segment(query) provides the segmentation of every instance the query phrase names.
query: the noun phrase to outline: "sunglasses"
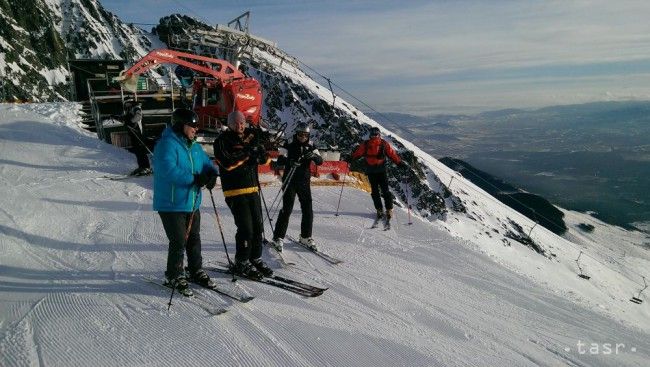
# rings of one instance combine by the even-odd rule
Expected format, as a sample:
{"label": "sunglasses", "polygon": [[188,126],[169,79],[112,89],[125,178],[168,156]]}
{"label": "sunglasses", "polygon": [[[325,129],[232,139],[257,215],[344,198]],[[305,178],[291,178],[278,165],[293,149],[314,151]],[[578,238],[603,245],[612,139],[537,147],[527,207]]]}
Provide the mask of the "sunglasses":
{"label": "sunglasses", "polygon": [[303,132],[299,132],[301,133],[297,133],[297,136],[302,137],[309,137],[309,133]]}

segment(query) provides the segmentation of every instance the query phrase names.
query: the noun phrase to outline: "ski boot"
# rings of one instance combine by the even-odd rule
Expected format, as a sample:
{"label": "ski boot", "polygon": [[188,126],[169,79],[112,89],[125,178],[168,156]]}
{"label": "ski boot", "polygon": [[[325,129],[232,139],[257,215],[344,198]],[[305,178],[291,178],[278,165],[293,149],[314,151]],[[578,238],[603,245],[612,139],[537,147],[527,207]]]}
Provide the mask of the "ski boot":
{"label": "ski boot", "polygon": [[377,228],[378,225],[380,221],[384,218],[384,214],[383,210],[377,210],[376,218],[371,227],[372,228]]}
{"label": "ski boot", "polygon": [[282,238],[274,238],[270,244],[277,252],[282,252],[283,250],[283,246],[284,242]]}
{"label": "ski boot", "polygon": [[189,285],[189,284],[184,274],[171,279],[168,279],[162,284],[170,288],[175,288],[178,292],[184,296],[189,297],[193,296],[193,292]]}
{"label": "ski boot", "polygon": [[151,168],[144,168],[138,167],[140,168],[137,168],[130,173],[129,172],[129,176],[146,176],[152,174],[152,172]]}
{"label": "ski boot", "polygon": [[273,275],[273,271],[266,263],[265,264],[261,258],[259,258],[250,261],[253,266],[265,277],[269,277]]}
{"label": "ski boot", "polygon": [[384,230],[390,230],[391,226],[390,221],[392,217],[393,211],[393,209],[392,208],[387,210],[386,215],[384,219]]}
{"label": "ski boot", "polygon": [[195,272],[191,274],[190,279],[191,282],[202,286],[203,287],[210,288],[214,288],[216,285],[209,276],[203,269],[200,269]]}
{"label": "ski boot", "polygon": [[318,249],[313,238],[309,237],[304,237],[300,236],[299,242],[304,245],[311,250],[317,253]]}
{"label": "ski boot", "polygon": [[263,278],[263,276],[251,263],[249,260],[241,261],[236,260],[234,265],[232,269],[231,269],[234,274],[237,275],[255,280],[259,280]]}

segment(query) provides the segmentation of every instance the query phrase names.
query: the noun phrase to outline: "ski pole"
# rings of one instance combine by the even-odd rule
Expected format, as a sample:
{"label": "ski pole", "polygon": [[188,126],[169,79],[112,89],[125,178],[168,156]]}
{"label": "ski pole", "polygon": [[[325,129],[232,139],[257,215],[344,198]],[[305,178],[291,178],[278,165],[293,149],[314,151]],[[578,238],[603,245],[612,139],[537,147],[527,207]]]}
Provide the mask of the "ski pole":
{"label": "ski pole", "polygon": [[288,174],[283,181],[282,185],[280,190],[274,199],[270,207],[270,212],[274,213],[273,214],[272,218],[277,212],[281,203],[282,202],[277,200],[282,192],[282,194],[284,194],[294,175],[298,166],[296,165],[297,166],[292,166]]}
{"label": "ski pole", "polygon": [[341,187],[341,189],[337,206],[337,208],[335,216],[338,216],[339,214],[339,209],[342,196],[343,190],[347,176],[348,173],[350,169],[350,167],[349,162],[347,166],[347,170],[345,173],[343,181]]}
{"label": "ski pole", "polygon": [[408,183],[405,176],[404,175],[403,180],[405,184],[406,204],[407,204],[408,216],[409,222],[408,220],[408,225],[412,225],[411,216],[411,206],[409,202],[409,188]]}
{"label": "ski pole", "polygon": [[292,178],[297,166],[293,165],[289,171],[286,176],[283,180],[280,191],[278,193],[272,202],[270,206],[272,211],[273,210],[274,210],[277,200],[280,195],[280,193],[284,193],[285,190]]}
{"label": "ski pole", "polygon": [[260,197],[264,206],[270,226],[271,231],[274,231],[274,228],[270,214],[263,194],[260,182],[258,181],[258,186]]}
{"label": "ski pole", "polygon": [[[256,174],[258,189],[258,194],[266,210],[267,216],[269,220],[270,226],[271,231],[273,232],[274,230],[271,218],[266,203],[261,186],[259,178],[259,173],[256,168]],[[263,237],[264,242],[269,242],[266,238],[265,229],[263,223],[264,222],[263,217],[262,209],[260,206],[260,213],[259,213],[262,221]]]}
{"label": "ski pole", "polygon": [[174,280],[171,285],[172,285],[172,290],[168,304],[168,311],[170,310],[172,303],[172,301],[174,294],[176,286],[176,281]]}
{"label": "ski pole", "polygon": [[153,154],[153,153],[148,147],[138,136],[136,132],[135,128],[131,127],[127,125],[125,125],[126,127],[134,133],[134,135],[136,138],[145,148],[152,156]]}
{"label": "ski pole", "polygon": [[[231,269],[233,268],[233,264],[229,256],[223,231],[219,216],[217,211],[216,206],[213,195],[212,190],[209,190],[210,195],[215,215],[218,226],[221,236],[225,251],[228,262]],[[233,271],[232,276],[232,282],[235,282],[237,280]]]}
{"label": "ski pole", "polygon": [[[290,171],[291,176],[286,179],[277,195],[276,196],[277,199],[281,192],[283,196],[289,184],[293,177],[294,176],[295,170],[294,171]],[[276,202],[272,203],[270,211],[273,213],[273,218],[275,215],[279,209],[278,209],[283,202],[282,200],[278,200],[276,204]]]}

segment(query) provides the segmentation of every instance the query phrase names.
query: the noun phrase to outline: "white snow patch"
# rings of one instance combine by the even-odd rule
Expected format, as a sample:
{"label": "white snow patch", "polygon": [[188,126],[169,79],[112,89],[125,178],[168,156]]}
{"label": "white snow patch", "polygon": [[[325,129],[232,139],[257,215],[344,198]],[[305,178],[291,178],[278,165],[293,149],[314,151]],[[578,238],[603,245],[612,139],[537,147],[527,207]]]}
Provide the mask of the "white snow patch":
{"label": "white snow patch", "polygon": [[[375,366],[380,365],[437,366],[555,365],[644,366],[650,358],[649,300],[638,306],[628,301],[630,290],[626,279],[610,272],[607,253],[597,259],[607,265],[585,264],[593,280],[582,281],[559,260],[546,260],[520,245],[503,246],[500,238],[480,234],[476,222],[460,214],[452,215],[444,222],[417,219],[406,225],[407,213],[397,208],[392,231],[370,230],[372,206],[368,193],[346,188],[338,216],[334,216],[340,191],[338,187],[314,187],[314,236],[322,250],[345,261],[334,267],[292,243],[285,245],[285,257],[297,265],[281,269],[275,255],[266,247],[263,256],[279,274],[330,288],[321,297],[308,299],[268,286],[213,274],[219,285],[251,293],[257,297],[246,306],[198,289],[212,304],[228,308],[227,314],[211,318],[193,303],[175,296],[170,312],[166,310],[170,292],[142,281],[143,276],[162,276],[167,256],[167,240],[158,216],[151,208],[152,188],[151,176],[118,182],[101,178],[105,175],[127,172],[136,165],[132,154],[102,142],[78,127],[77,103],[51,104],[0,105],[0,195],[3,199],[0,208],[0,365],[86,365],[91,362],[96,366],[161,365]],[[210,199],[204,191],[201,232],[205,265],[226,259]],[[503,215],[515,216],[458,178],[451,189],[467,191],[466,200],[475,200],[478,204],[469,208],[482,216],[483,230],[497,229]],[[215,189],[217,208],[231,258],[234,253],[234,222],[221,194]],[[536,241],[562,255],[567,242],[536,228],[533,232]],[[296,237],[300,229],[300,209],[295,207],[288,232]],[[596,230],[616,240],[620,234],[605,224]],[[276,196],[278,185],[263,187],[267,199]],[[516,273],[498,264],[523,263]],[[449,230],[470,237],[472,241],[450,235]],[[432,166],[442,176],[444,167]],[[613,345],[625,345],[613,354]],[[629,260],[644,258],[630,253]]]}
{"label": "white snow patch", "polygon": [[55,69],[43,69],[40,73],[47,81],[51,85],[55,85],[61,83],[66,83],[66,76],[69,75],[68,71],[62,66]]}

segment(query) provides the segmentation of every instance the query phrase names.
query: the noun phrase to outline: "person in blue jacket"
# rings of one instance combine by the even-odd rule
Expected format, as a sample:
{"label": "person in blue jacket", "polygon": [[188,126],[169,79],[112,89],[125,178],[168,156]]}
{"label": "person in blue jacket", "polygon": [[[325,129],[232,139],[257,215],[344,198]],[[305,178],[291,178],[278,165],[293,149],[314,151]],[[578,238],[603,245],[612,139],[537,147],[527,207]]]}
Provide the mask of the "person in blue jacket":
{"label": "person in blue jacket", "polygon": [[[191,109],[179,108],[172,112],[172,126],[165,129],[154,150],[154,180],[153,209],[159,213],[164,229],[169,241],[167,265],[165,274],[167,285],[174,287],[181,293],[188,296],[193,294],[187,280],[212,288],[214,284],[202,267],[200,223],[201,188],[205,186],[210,190],[215,186],[218,173],[217,169],[199,144],[195,140],[198,127],[198,117]],[[183,266],[185,251],[187,255],[189,278],[185,273]]]}

